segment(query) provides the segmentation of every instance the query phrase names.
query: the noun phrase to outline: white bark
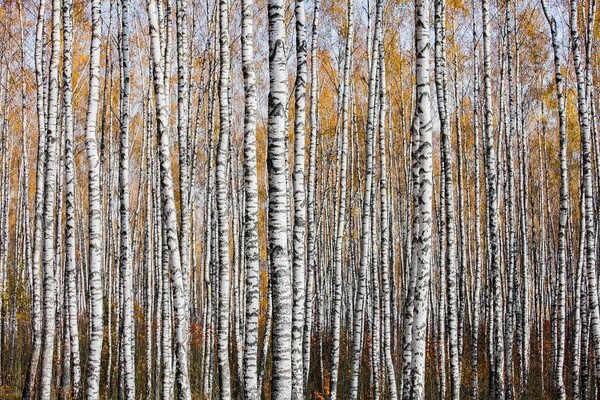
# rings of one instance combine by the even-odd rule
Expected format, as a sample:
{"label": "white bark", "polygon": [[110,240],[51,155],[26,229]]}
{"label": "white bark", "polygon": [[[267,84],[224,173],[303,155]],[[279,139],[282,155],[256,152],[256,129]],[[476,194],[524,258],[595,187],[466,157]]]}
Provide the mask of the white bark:
{"label": "white bark", "polygon": [[285,5],[283,0],[268,0],[269,59],[270,85],[268,115],[268,141],[267,154],[269,207],[268,222],[268,248],[272,274],[273,318],[273,368],[271,397],[275,400],[289,399],[292,387],[291,352],[292,308],[292,293],[289,260],[287,221],[289,217],[287,195],[287,160],[286,131],[285,133],[288,88],[287,82],[284,15]]}
{"label": "white bark", "polygon": [[305,318],[305,277],[306,267],[305,244],[306,205],[305,184],[305,149],[306,93],[307,71],[307,36],[306,29],[305,4],[304,0],[295,0],[296,35],[296,65],[295,102],[295,114],[294,129],[295,133],[294,154],[293,188],[294,206],[293,243],[293,316],[292,339],[292,373],[293,377],[292,398],[298,400],[304,398],[304,376],[302,350],[302,346]]}
{"label": "white bark", "polygon": [[[478,398],[479,393],[478,364],[479,366],[478,352],[481,296],[482,276],[481,221],[480,202],[481,204],[480,177],[480,144],[481,140],[479,130],[479,113],[480,109],[479,98],[479,77],[478,48],[476,39],[477,35],[475,19],[473,17],[473,50],[474,78],[473,101],[473,113],[474,167],[474,196],[475,220],[474,224],[475,234],[475,259],[473,304],[472,311],[473,315],[472,324],[471,350],[473,375],[471,383],[471,398]],[[473,0],[473,11],[475,8],[475,0]]]}
{"label": "white bark", "polygon": [[493,360],[495,375],[493,379],[495,383],[494,399],[504,399],[504,356],[502,326],[503,326],[502,303],[501,273],[498,225],[499,221],[497,183],[497,165],[492,128],[492,121],[490,47],[489,4],[489,0],[482,0],[483,33],[484,91],[484,122],[485,164],[485,173],[487,186],[488,232],[489,241],[488,248],[490,270],[492,275],[493,320],[495,327],[493,341]]}
{"label": "white bark", "polygon": [[567,160],[567,135],[566,128],[567,124],[564,94],[564,85],[561,71],[560,56],[560,49],[557,37],[557,27],[555,18],[549,12],[545,0],[541,0],[542,7],[550,28],[552,46],[558,110],[560,154],[560,173],[561,177],[560,192],[559,226],[558,239],[557,290],[556,345],[556,362],[554,374],[556,387],[561,400],[566,398],[566,390],[564,380],[565,336],[566,304],[566,295],[565,291],[566,281],[567,249],[567,222],[569,210],[569,180]]}
{"label": "white bark", "polygon": [[229,47],[229,0],[219,0],[219,19],[220,55],[219,72],[220,76],[219,87],[219,101],[220,131],[217,152],[216,175],[217,205],[218,213],[219,271],[218,328],[218,357],[220,384],[220,397],[224,400],[231,398],[231,384],[229,360],[229,356],[230,282],[230,252],[228,192],[228,181],[227,176],[230,134],[229,93],[229,76],[230,72]]}
{"label": "white bark", "polygon": [[458,293],[456,263],[457,255],[456,242],[454,191],[452,168],[453,159],[452,155],[451,134],[448,115],[445,46],[445,0],[435,0],[435,76],[441,136],[441,153],[443,169],[441,173],[444,177],[444,187],[440,189],[444,191],[444,205],[445,215],[441,218],[445,218],[446,240],[445,254],[440,254],[440,259],[446,268],[448,311],[448,329],[450,368],[451,398],[455,400],[460,399],[460,379],[458,341],[458,331],[457,298]]}
{"label": "white bark", "polygon": [[417,155],[420,161],[419,166],[419,178],[417,191],[414,198],[416,202],[414,234],[414,240],[417,246],[415,263],[416,269],[416,281],[415,285],[412,329],[411,356],[412,387],[409,389],[411,398],[419,400],[424,398],[427,319],[429,300],[432,235],[432,194],[433,190],[432,157],[432,130],[430,88],[430,72],[429,68],[430,52],[429,27],[430,1],[416,0],[415,5],[416,74],[416,80],[417,112],[419,124],[419,144]]}
{"label": "white bark", "polygon": [[54,352],[56,328],[56,282],[55,269],[57,262],[57,255],[55,247],[56,231],[55,215],[56,211],[56,205],[58,161],[57,144],[59,140],[58,127],[59,73],[59,62],[61,43],[61,29],[60,0],[52,0],[52,46],[50,62],[49,88],[46,139],[46,154],[44,216],[43,279],[43,341],[40,386],[40,399],[51,399],[52,387]]}
{"label": "white bark", "polygon": [[102,204],[100,182],[100,164],[96,134],[96,122],[98,111],[98,104],[100,81],[101,24],[100,5],[100,0],[92,0],[91,4],[92,14],[92,35],[90,47],[90,75],[85,135],[85,143],[88,162],[89,244],[89,280],[90,302],[90,342],[87,373],[87,400],[95,400],[99,398],[101,358],[104,326],[103,321],[102,254],[103,244],[102,221]]}
{"label": "white bark", "polygon": [[[387,158],[386,152],[387,148],[387,137],[388,133],[386,125],[387,111],[388,107],[386,93],[386,75],[384,45],[385,39],[382,23],[378,22],[377,28],[379,39],[378,45],[379,69],[379,140],[380,162],[380,198],[381,228],[381,274],[383,301],[383,349],[388,382],[389,400],[397,400],[396,380],[392,354],[391,309],[391,300],[390,275],[393,280],[393,274],[390,274],[390,222],[388,191]],[[383,0],[377,0],[377,7],[383,7]]]}
{"label": "white bark", "polygon": [[120,217],[120,270],[122,305],[120,318],[121,356],[123,360],[122,364],[125,369],[121,372],[124,382],[123,399],[135,399],[135,368],[133,303],[134,303],[131,242],[130,212],[129,153],[129,120],[130,106],[129,102],[130,90],[129,39],[129,0],[121,0],[121,71],[122,75],[120,124],[121,122],[120,141],[119,169]]}
{"label": "white bark", "polygon": [[81,387],[80,347],[79,342],[78,315],[76,276],[75,209],[75,178],[74,145],[72,91],[73,27],[73,0],[64,0],[63,5],[63,30],[64,40],[63,67],[63,89],[65,145],[66,203],[65,252],[65,280],[67,311],[67,326],[68,330],[65,334],[65,340],[70,342],[70,353],[73,377],[71,385],[71,393],[74,398],[79,398]]}
{"label": "white bark", "polygon": [[244,77],[245,104],[244,123],[244,172],[245,194],[244,251],[246,274],[246,302],[245,325],[246,323],[244,354],[244,393],[248,400],[259,400],[258,379],[258,330],[260,305],[259,300],[259,282],[260,276],[258,234],[258,188],[256,142],[256,85],[253,42],[254,31],[253,24],[254,0],[243,0],[242,5],[242,65]]}
{"label": "white bark", "polygon": [[180,215],[180,233],[179,233],[181,253],[183,285],[183,291],[186,298],[186,304],[190,304],[189,298],[190,294],[190,267],[191,257],[190,252],[191,242],[190,238],[191,226],[191,207],[190,198],[191,194],[190,159],[190,151],[194,150],[189,148],[189,110],[190,106],[189,79],[189,51],[187,18],[188,0],[177,0],[176,4],[177,52],[177,73],[178,77],[177,96],[177,125],[179,152]]}

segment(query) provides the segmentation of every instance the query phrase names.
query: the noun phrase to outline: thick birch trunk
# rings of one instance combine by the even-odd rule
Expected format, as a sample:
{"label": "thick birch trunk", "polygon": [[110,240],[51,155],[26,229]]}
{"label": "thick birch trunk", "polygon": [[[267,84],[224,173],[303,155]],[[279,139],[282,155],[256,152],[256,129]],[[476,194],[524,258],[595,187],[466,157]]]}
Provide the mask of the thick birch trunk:
{"label": "thick birch trunk", "polygon": [[419,160],[419,177],[417,190],[415,194],[416,209],[415,214],[414,240],[416,244],[415,271],[416,276],[413,308],[411,362],[412,381],[409,395],[414,399],[424,399],[425,379],[425,367],[427,320],[429,300],[432,238],[432,198],[433,186],[431,102],[430,97],[430,75],[429,64],[430,56],[429,19],[431,2],[426,0],[416,0],[415,5],[416,74],[417,113],[419,124],[419,146],[417,152]]}
{"label": "thick birch trunk", "polygon": [[92,35],[90,47],[90,73],[88,107],[86,119],[85,142],[88,164],[89,220],[89,280],[90,302],[90,342],[87,375],[87,400],[95,400],[99,399],[100,381],[100,373],[104,325],[103,321],[102,254],[103,244],[102,221],[102,204],[100,182],[100,164],[96,134],[96,122],[98,111],[98,105],[100,82],[101,28],[100,0],[93,0],[91,4],[92,14]]}
{"label": "thick birch trunk", "polygon": [[269,60],[270,82],[268,116],[268,141],[267,154],[269,210],[268,219],[268,249],[272,274],[273,318],[273,330],[272,334],[273,352],[272,399],[277,400],[289,399],[292,389],[291,351],[292,333],[292,290],[289,261],[288,213],[287,186],[286,115],[288,86],[287,82],[284,20],[285,4],[283,0],[268,0]]}

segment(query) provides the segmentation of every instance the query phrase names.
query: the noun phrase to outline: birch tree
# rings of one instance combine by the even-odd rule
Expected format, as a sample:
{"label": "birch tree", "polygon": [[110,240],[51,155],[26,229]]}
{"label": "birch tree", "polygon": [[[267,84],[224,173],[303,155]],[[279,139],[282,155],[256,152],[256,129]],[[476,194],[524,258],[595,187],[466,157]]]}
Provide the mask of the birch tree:
{"label": "birch tree", "polygon": [[90,311],[90,340],[86,384],[87,382],[87,400],[97,400],[100,395],[100,372],[104,326],[103,317],[102,258],[103,239],[102,224],[102,204],[100,184],[100,169],[96,128],[100,82],[101,31],[100,10],[100,1],[94,0],[91,2],[92,18],[92,34],[90,48],[90,74],[85,133],[85,144],[88,163],[88,189],[89,217],[88,221],[89,247],[89,260],[88,265],[89,273]]}
{"label": "birch tree", "polygon": [[120,98],[121,105],[120,116],[121,127],[120,134],[119,175],[120,209],[120,269],[122,305],[120,320],[121,344],[124,386],[124,399],[135,399],[135,378],[133,324],[133,283],[131,262],[131,246],[129,170],[129,120],[130,106],[129,102],[130,92],[129,19],[129,0],[121,0],[121,62],[122,84]]}
{"label": "birch tree", "polygon": [[441,153],[443,169],[444,185],[442,189],[444,193],[445,224],[446,232],[446,254],[439,255],[446,267],[448,299],[448,324],[451,394],[451,398],[456,400],[460,398],[460,382],[458,336],[457,299],[458,292],[456,264],[457,253],[456,246],[455,214],[454,193],[452,165],[453,161],[451,143],[451,136],[447,106],[446,60],[445,51],[445,0],[435,0],[435,31],[436,35],[435,46],[435,80],[441,136]]}
{"label": "birch tree", "polygon": [[504,356],[502,331],[498,327],[503,326],[502,315],[501,268],[499,259],[498,210],[497,175],[496,154],[492,129],[491,90],[490,49],[489,0],[482,0],[483,41],[483,71],[484,105],[483,126],[485,154],[486,201],[488,220],[487,224],[489,241],[489,267],[492,275],[493,301],[493,319],[495,328],[493,341],[494,345],[493,351],[494,375],[495,390],[494,397],[498,399],[504,398]]}
{"label": "birch tree", "polygon": [[258,379],[257,373],[258,363],[259,294],[259,276],[258,209],[259,205],[258,198],[257,158],[256,141],[256,83],[254,63],[254,29],[253,24],[254,2],[250,0],[243,0],[242,5],[242,66],[244,77],[245,108],[244,113],[244,173],[245,195],[244,252],[246,270],[246,326],[244,352],[244,389],[246,398],[250,400],[258,400],[259,396]]}
{"label": "birch tree", "polygon": [[61,25],[60,4],[59,0],[52,0],[52,46],[50,63],[49,82],[48,109],[46,128],[46,155],[44,207],[43,221],[44,225],[43,268],[43,339],[40,390],[40,399],[50,399],[52,392],[53,364],[55,340],[56,318],[56,280],[55,271],[56,255],[55,248],[56,226],[55,219],[58,163],[57,144],[59,140],[58,125],[59,79],[59,61],[61,45]]}
{"label": "birch tree", "polygon": [[219,364],[221,399],[230,399],[231,382],[229,362],[230,276],[230,246],[228,192],[228,181],[227,176],[230,134],[229,77],[230,72],[229,49],[229,7],[228,0],[219,0],[219,39],[220,47],[219,74],[220,78],[219,85],[219,112],[220,132],[217,152],[216,175],[217,204],[218,212],[219,268],[218,330],[218,360]]}
{"label": "birch tree", "polygon": [[432,162],[432,134],[429,62],[430,58],[429,23],[430,9],[431,5],[429,1],[416,0],[415,5],[416,78],[416,86],[418,129],[419,143],[416,155],[419,160],[419,173],[417,190],[414,194],[415,212],[413,231],[413,239],[416,248],[415,273],[416,278],[413,308],[411,355],[411,366],[409,370],[412,375],[411,387],[403,389],[409,392],[412,399],[424,399],[425,379],[425,359],[428,304],[431,260],[432,226],[432,197],[433,185]]}
{"label": "birch tree", "polygon": [[[379,39],[378,43],[379,103],[379,128],[380,174],[380,182],[381,244],[381,273],[383,301],[383,345],[388,384],[389,396],[390,400],[397,400],[396,378],[393,360],[392,345],[391,310],[390,259],[390,234],[388,189],[387,156],[387,140],[388,132],[386,124],[386,113],[388,107],[386,93],[386,76],[383,25],[383,21],[378,21],[376,29]],[[383,8],[383,0],[378,0],[377,7]],[[382,19],[383,9],[380,14]]]}
{"label": "birch tree", "polygon": [[567,222],[569,210],[569,181],[567,161],[567,124],[564,94],[564,85],[561,70],[560,53],[557,35],[557,24],[555,19],[550,13],[546,4],[545,0],[542,0],[541,5],[550,29],[553,54],[554,71],[558,106],[560,155],[560,199],[558,245],[557,284],[557,334],[555,376],[555,383],[561,400],[566,398],[566,392],[563,374],[565,351],[565,341],[566,297],[565,293],[566,289],[567,239]]}
{"label": "birch tree", "polygon": [[268,217],[268,247],[272,280],[273,316],[272,347],[273,358],[272,399],[279,400],[288,399],[292,390],[291,347],[292,311],[292,284],[290,275],[287,220],[289,216],[287,198],[287,160],[285,127],[287,104],[287,78],[285,52],[285,27],[284,22],[285,4],[283,0],[269,0],[268,5],[269,56],[269,81],[268,138],[267,155],[269,212]]}
{"label": "birch tree", "polygon": [[307,64],[307,43],[306,22],[304,0],[295,0],[296,35],[296,65],[295,100],[295,113],[294,130],[295,134],[294,151],[293,189],[294,195],[293,255],[293,316],[292,339],[292,374],[293,380],[292,397],[297,400],[304,398],[304,376],[302,350],[302,346],[305,318],[305,273],[306,267],[305,244],[306,205],[305,184],[305,137]]}
{"label": "birch tree", "polygon": [[68,331],[64,340],[69,343],[73,377],[71,385],[73,397],[79,398],[81,389],[81,376],[77,292],[76,273],[75,208],[75,181],[73,107],[72,79],[73,41],[73,1],[65,0],[62,8],[63,28],[63,41],[64,45],[63,58],[63,93],[64,113],[65,153],[66,194],[65,259],[65,293],[68,315],[66,314]]}

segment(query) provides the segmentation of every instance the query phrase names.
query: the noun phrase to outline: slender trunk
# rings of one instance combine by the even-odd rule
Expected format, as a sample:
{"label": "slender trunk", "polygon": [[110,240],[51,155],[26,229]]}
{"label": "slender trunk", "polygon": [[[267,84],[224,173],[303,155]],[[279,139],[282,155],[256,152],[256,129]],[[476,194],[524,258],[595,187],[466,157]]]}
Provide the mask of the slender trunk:
{"label": "slender trunk", "polygon": [[554,373],[555,383],[560,399],[566,399],[566,390],[564,380],[565,336],[566,310],[566,277],[567,255],[567,222],[569,211],[569,181],[567,159],[567,128],[566,108],[564,96],[564,85],[561,70],[556,20],[549,12],[545,0],[542,0],[542,7],[550,28],[553,55],[557,102],[558,102],[560,157],[560,174],[561,178],[560,189],[559,229],[558,238],[558,251],[556,299],[556,359]]}
{"label": "slender trunk", "polygon": [[492,126],[492,121],[490,47],[489,4],[489,0],[482,0],[484,68],[484,132],[485,154],[485,173],[487,185],[487,197],[486,195],[488,213],[489,259],[490,270],[492,275],[493,319],[495,327],[493,341],[494,373],[493,381],[495,386],[494,398],[504,399],[504,356],[502,326],[502,289],[498,225],[499,221],[497,183],[497,165]]}
{"label": "slender trunk", "polygon": [[56,282],[55,269],[57,262],[57,254],[55,250],[56,228],[55,217],[57,202],[57,183],[58,163],[57,144],[59,140],[58,127],[59,73],[59,63],[61,40],[61,28],[60,1],[52,0],[52,47],[50,63],[49,90],[46,138],[47,142],[46,151],[45,189],[44,210],[43,281],[43,339],[40,390],[40,399],[51,399],[56,323]]}
{"label": "slender trunk", "polygon": [[[390,275],[393,281],[393,274],[390,274],[390,213],[388,195],[387,154],[386,156],[388,131],[386,126],[387,98],[386,77],[383,24],[378,22],[377,29],[379,38],[378,45],[379,69],[379,140],[380,162],[380,202],[381,224],[381,274],[383,301],[383,345],[388,384],[389,400],[397,400],[396,380],[392,354],[391,309],[391,302]],[[377,7],[382,7],[383,0],[378,0]]]}
{"label": "slender trunk", "polygon": [[[474,225],[475,233],[475,263],[474,280],[472,333],[471,342],[473,375],[471,385],[471,396],[474,400],[479,397],[478,362],[478,351],[480,314],[482,263],[481,237],[480,192],[480,154],[479,113],[480,107],[478,99],[479,97],[479,77],[478,48],[476,39],[477,35],[475,19],[473,16],[473,48],[474,78],[473,101],[473,120],[474,174],[474,187],[475,197],[474,201],[475,215],[475,221]],[[473,0],[473,13],[475,13],[475,0]]]}
{"label": "slender trunk", "polygon": [[447,288],[448,294],[448,328],[451,394],[451,398],[455,400],[460,399],[460,373],[459,368],[457,298],[458,292],[456,264],[457,253],[456,244],[454,191],[452,168],[453,159],[452,155],[451,134],[447,106],[446,60],[445,51],[445,0],[435,0],[435,73],[436,89],[441,135],[441,155],[443,159],[443,165],[444,187],[440,189],[444,191],[444,203],[445,215],[440,217],[445,218],[446,240],[446,254],[440,254],[440,259],[446,267]]}
{"label": "slender trunk", "polygon": [[305,137],[307,64],[307,41],[305,7],[305,0],[295,0],[296,35],[296,65],[295,102],[295,113],[294,130],[295,134],[294,151],[293,189],[294,205],[293,244],[293,315],[292,338],[292,399],[299,400],[304,398],[304,378],[302,350],[302,345],[305,317],[305,277],[306,267],[305,244],[306,205],[305,186]]}
{"label": "slender trunk", "polygon": [[219,17],[220,57],[219,72],[220,76],[219,87],[220,131],[217,151],[216,180],[218,219],[219,260],[219,289],[218,312],[218,358],[220,382],[220,396],[223,400],[231,398],[231,384],[229,360],[229,350],[230,286],[230,247],[227,169],[228,165],[230,132],[229,98],[228,94],[229,88],[230,61],[229,50],[229,0],[219,0]]}
{"label": "slender trunk", "polygon": [[258,336],[260,304],[259,277],[260,270],[259,261],[258,226],[258,189],[256,135],[256,83],[254,63],[254,31],[253,24],[254,0],[243,0],[242,5],[242,65],[244,77],[245,108],[244,119],[244,172],[245,194],[244,246],[244,252],[246,272],[246,297],[244,363],[244,393],[248,400],[259,400],[258,375]]}
{"label": "slender trunk", "polygon": [[133,289],[131,240],[130,211],[129,166],[129,107],[130,83],[129,50],[129,0],[122,0],[121,18],[122,22],[121,31],[121,68],[122,78],[120,123],[121,121],[120,142],[119,170],[120,216],[120,264],[122,299],[122,306],[120,320],[120,327],[121,347],[124,371],[120,371],[124,380],[124,388],[123,399],[135,399],[135,380],[133,320]]}
{"label": "slender trunk", "polygon": [[100,167],[97,141],[96,136],[96,124],[100,83],[101,21],[100,0],[93,0],[91,4],[92,14],[92,36],[90,48],[90,76],[85,135],[85,142],[88,161],[89,222],[89,280],[90,302],[90,339],[87,375],[87,400],[95,400],[99,399],[101,357],[104,327],[103,323],[102,252],[103,244],[102,221],[102,204],[100,182]]}
{"label": "slender trunk", "polygon": [[311,88],[310,111],[310,129],[309,162],[307,199],[307,245],[308,249],[307,256],[307,269],[305,297],[305,319],[302,350],[303,362],[303,379],[305,386],[305,396],[308,391],[308,383],[311,360],[311,345],[313,318],[313,283],[315,279],[316,259],[316,236],[317,236],[315,219],[316,215],[316,167],[318,126],[317,117],[318,89],[318,62],[317,49],[320,0],[314,1],[311,47]]}
{"label": "slender trunk", "polygon": [[180,224],[179,240],[181,245],[181,263],[183,282],[183,293],[186,299],[186,304],[190,304],[189,298],[190,294],[190,268],[191,256],[190,252],[191,242],[190,238],[191,226],[191,211],[190,194],[191,186],[189,136],[189,110],[190,106],[189,81],[189,60],[188,27],[187,22],[188,0],[177,0],[176,4],[177,54],[177,74],[178,78],[177,95],[177,125],[179,152]]}

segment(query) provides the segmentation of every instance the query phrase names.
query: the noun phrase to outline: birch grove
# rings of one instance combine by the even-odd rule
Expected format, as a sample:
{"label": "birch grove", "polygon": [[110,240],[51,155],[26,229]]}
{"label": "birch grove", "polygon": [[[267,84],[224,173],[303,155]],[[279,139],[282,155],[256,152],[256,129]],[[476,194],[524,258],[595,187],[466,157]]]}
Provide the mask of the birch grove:
{"label": "birch grove", "polygon": [[597,84],[600,78],[596,0],[410,0],[209,0],[200,2],[185,0],[3,0],[0,9],[0,399],[296,399],[595,399],[600,387],[600,296],[598,292],[600,189],[600,151]]}

